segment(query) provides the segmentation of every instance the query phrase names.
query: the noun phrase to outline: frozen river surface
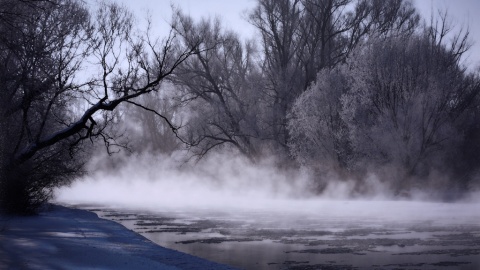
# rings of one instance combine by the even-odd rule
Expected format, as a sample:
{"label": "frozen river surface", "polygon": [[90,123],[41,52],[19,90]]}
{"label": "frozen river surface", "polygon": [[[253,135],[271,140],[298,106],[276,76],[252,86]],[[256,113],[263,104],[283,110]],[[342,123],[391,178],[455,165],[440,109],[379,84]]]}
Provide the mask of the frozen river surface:
{"label": "frozen river surface", "polygon": [[148,211],[137,208],[84,205],[76,206],[96,213],[101,217],[116,221],[148,238],[159,245],[243,269],[476,269],[480,269],[480,211],[479,204],[459,204],[416,202],[386,201],[312,201],[279,201],[262,203],[253,208],[230,207],[228,211],[217,208],[201,208],[177,209],[173,207],[160,207],[156,209],[150,207]]}

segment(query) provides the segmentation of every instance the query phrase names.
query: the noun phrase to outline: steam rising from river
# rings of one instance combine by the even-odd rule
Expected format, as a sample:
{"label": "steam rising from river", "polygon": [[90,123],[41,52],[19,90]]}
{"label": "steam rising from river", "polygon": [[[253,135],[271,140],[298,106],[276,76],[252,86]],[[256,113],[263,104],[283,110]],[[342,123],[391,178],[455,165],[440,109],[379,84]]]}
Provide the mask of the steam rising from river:
{"label": "steam rising from river", "polygon": [[[303,170],[277,170],[273,160],[264,160],[255,165],[242,158],[218,154],[209,157],[195,164],[185,162],[169,157],[147,155],[124,158],[111,163],[108,158],[101,156],[92,159],[89,166],[92,173],[75,182],[69,187],[62,188],[56,191],[56,201],[63,203],[83,203],[102,204],[117,207],[153,210],[200,209],[222,211],[271,211],[326,215],[334,217],[360,218],[364,217],[394,220],[408,218],[434,220],[442,219],[450,222],[467,219],[480,222],[480,215],[476,214],[479,203],[458,203],[454,204],[419,202],[393,202],[387,186],[372,174],[366,181],[368,197],[355,195],[353,181],[331,181],[322,194],[317,194],[308,172]],[[420,193],[417,198],[426,198],[428,194]],[[479,198],[475,194],[470,199]]]}
{"label": "steam rising from river", "polygon": [[129,157],[115,162],[120,165],[109,166],[106,157],[99,156],[92,160],[90,166],[91,173],[68,188],[60,189],[57,193],[58,200],[85,201],[125,204],[141,206],[176,207],[223,207],[227,206],[254,207],[260,201],[279,199],[308,198],[314,195],[310,188],[310,178],[306,172],[300,171],[286,171],[280,172],[272,165],[272,161],[265,160],[256,166],[242,158],[223,155],[213,155],[197,163],[190,162],[186,163],[171,157],[144,155],[143,156]]}

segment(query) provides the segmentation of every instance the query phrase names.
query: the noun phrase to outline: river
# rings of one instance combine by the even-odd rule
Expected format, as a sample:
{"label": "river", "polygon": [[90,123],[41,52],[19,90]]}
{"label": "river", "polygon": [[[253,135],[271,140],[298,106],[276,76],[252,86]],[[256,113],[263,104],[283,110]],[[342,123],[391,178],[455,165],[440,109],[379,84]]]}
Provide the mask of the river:
{"label": "river", "polygon": [[143,208],[131,208],[127,206],[83,205],[75,205],[75,207],[95,212],[101,217],[118,222],[162,246],[243,269],[448,269],[480,270],[480,209],[478,204],[425,202],[385,201],[294,200],[274,202],[275,207],[267,203],[247,208],[240,207],[223,210],[220,206],[216,208],[176,208],[172,206],[163,206]]}

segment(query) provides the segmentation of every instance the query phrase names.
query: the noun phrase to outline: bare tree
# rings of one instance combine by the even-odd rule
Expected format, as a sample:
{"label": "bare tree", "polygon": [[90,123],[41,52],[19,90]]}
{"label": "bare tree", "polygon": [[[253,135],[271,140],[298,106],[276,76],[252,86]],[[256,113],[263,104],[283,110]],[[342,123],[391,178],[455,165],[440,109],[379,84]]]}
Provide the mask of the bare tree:
{"label": "bare tree", "polygon": [[[171,83],[163,83],[158,91],[152,93],[147,96],[140,96],[133,101],[143,107],[140,107],[132,104],[128,104],[120,109],[121,115],[121,123],[119,126],[123,127],[128,135],[128,147],[134,152],[147,152],[164,154],[169,155],[175,151],[181,149],[185,141],[177,137],[178,134],[173,133],[168,123],[177,127],[179,134],[184,124],[184,114],[182,110],[184,107],[180,100],[179,93]],[[166,118],[168,122],[151,111],[153,110]]]}
{"label": "bare tree", "polygon": [[284,0],[280,1],[266,0],[259,0],[257,6],[250,15],[250,22],[260,31],[264,58],[263,69],[262,71],[267,83],[263,91],[263,96],[264,106],[269,109],[263,116],[262,126],[264,131],[262,135],[266,139],[272,140],[280,146],[280,153],[285,152],[287,148],[288,136],[286,128],[286,114],[289,109],[291,104],[301,91],[303,81],[298,53],[302,49],[302,45],[297,38],[298,31],[301,19],[301,2],[298,0]]}
{"label": "bare tree", "polygon": [[192,19],[178,12],[178,22],[175,26],[177,33],[182,37],[184,50],[195,50],[196,54],[181,64],[176,71],[173,83],[184,90],[183,102],[189,105],[191,116],[187,127],[191,144],[195,146],[192,150],[200,157],[216,147],[227,145],[232,146],[243,154],[253,159],[257,154],[255,139],[258,135],[256,110],[258,106],[258,93],[256,89],[261,81],[259,72],[254,57],[255,50],[252,44],[247,41],[244,46],[235,33],[221,29],[220,20],[204,20],[195,24]]}
{"label": "bare tree", "polygon": [[134,103],[133,99],[157,90],[159,84],[194,51],[177,51],[174,35],[170,35],[162,42],[151,37],[148,32],[143,35],[133,31],[133,18],[126,9],[118,5],[101,3],[93,17],[81,2],[72,0],[56,0],[52,1],[38,1],[33,5],[28,1],[14,4],[14,13],[22,15],[5,17],[0,26],[2,37],[0,44],[2,48],[1,56],[2,102],[1,122],[3,127],[8,126],[8,130],[3,130],[2,138],[11,142],[2,151],[1,203],[3,208],[15,211],[32,211],[49,198],[51,189],[70,180],[70,175],[77,172],[82,165],[74,162],[83,149],[85,141],[101,139],[109,149],[116,144],[114,136],[108,132],[108,126],[114,123],[113,111],[122,103]]}
{"label": "bare tree", "polygon": [[402,0],[375,1],[361,0],[302,0],[303,10],[298,36],[302,44],[301,57],[305,74],[305,89],[314,81],[317,73],[324,68],[332,68],[343,62],[352,50],[360,43],[372,36],[385,36],[400,35],[413,32],[419,25],[419,16],[411,2]]}
{"label": "bare tree", "polygon": [[[360,27],[361,23],[365,21],[368,13],[367,9],[368,5],[357,5],[357,9],[354,13],[345,11],[348,6],[354,5],[354,1],[350,0],[301,0],[303,6],[302,19],[299,27],[298,36],[302,49],[299,53],[305,75],[305,79],[303,89],[306,89],[315,79],[316,73],[325,68],[332,68],[344,60],[349,51],[356,45],[356,42],[347,43],[349,31],[356,27]],[[361,35],[367,33],[367,29],[363,29],[363,32],[355,32],[354,35]]]}

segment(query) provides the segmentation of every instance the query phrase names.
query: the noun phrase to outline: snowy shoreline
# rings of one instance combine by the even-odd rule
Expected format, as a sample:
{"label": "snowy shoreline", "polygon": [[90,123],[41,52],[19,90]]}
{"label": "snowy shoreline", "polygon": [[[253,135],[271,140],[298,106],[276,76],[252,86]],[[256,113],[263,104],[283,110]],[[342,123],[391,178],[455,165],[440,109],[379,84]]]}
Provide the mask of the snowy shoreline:
{"label": "snowy shoreline", "polygon": [[88,268],[103,269],[214,269],[224,270],[234,268],[205,260],[197,257],[159,246],[136,233],[115,222],[99,218],[96,214],[84,210],[74,209],[58,205],[53,205],[51,210],[43,212],[37,216],[29,217],[10,217],[0,216],[0,269],[84,269]]}

